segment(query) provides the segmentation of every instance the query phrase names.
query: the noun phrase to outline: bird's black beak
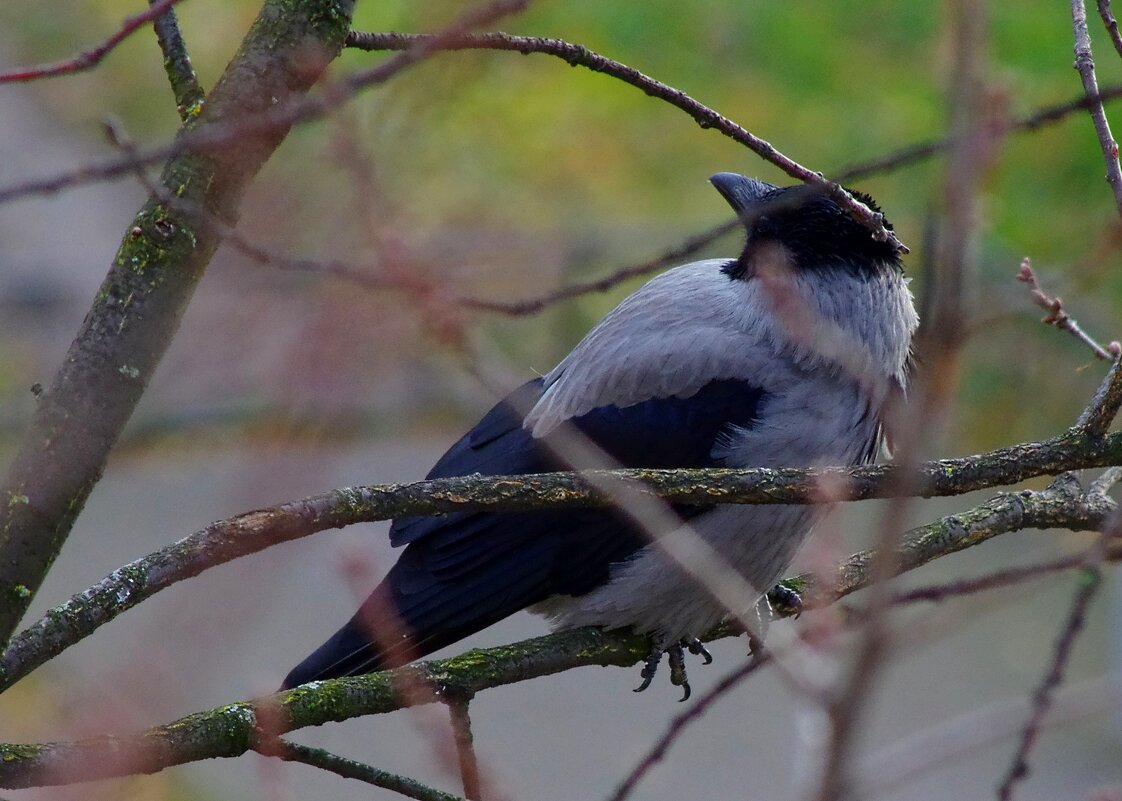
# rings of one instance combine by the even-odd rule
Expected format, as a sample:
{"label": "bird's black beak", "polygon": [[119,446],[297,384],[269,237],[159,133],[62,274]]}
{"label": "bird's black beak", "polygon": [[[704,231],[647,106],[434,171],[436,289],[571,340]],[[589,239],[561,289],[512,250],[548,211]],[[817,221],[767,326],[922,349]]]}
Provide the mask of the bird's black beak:
{"label": "bird's black beak", "polygon": [[758,205],[764,197],[777,188],[773,185],[766,182],[729,172],[722,172],[712,176],[708,179],[741,218],[758,216]]}

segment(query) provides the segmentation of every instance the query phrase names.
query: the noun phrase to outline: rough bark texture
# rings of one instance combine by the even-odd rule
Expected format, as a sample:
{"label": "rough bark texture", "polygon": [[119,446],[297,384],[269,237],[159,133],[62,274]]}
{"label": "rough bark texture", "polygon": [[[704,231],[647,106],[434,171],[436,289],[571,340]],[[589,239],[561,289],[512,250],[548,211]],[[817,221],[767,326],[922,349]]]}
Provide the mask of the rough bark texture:
{"label": "rough bark texture", "polygon": [[[44,396],[0,493],[0,640],[7,640],[18,624],[103,471],[106,459],[175,333],[184,310],[219,241],[216,234],[152,200],[141,209],[123,239],[122,244],[63,365]],[[341,48],[350,23],[353,0],[269,0],[230,65],[194,120],[182,132],[233,122],[287,103],[307,91]],[[163,170],[161,185],[171,197],[182,198],[233,224],[245,188],[288,131],[279,125],[203,151],[186,151],[170,159]]]}

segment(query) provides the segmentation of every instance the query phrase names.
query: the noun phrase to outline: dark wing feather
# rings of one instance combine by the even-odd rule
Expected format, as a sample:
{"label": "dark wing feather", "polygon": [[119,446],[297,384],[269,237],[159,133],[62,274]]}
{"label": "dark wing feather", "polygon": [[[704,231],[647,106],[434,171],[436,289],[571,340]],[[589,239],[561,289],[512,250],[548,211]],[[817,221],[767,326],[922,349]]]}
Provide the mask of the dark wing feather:
{"label": "dark wing feather", "polygon": [[[628,557],[645,544],[645,537],[615,511],[606,509],[571,509],[507,513],[465,512],[436,517],[401,518],[391,526],[391,543],[408,546],[380,586],[347,626],[290,674],[286,687],[316,679],[364,672],[416,658],[458,640],[554,594],[582,595],[607,580],[611,565]],[[727,379],[710,382],[689,398],[655,398],[627,407],[605,406],[568,421],[624,466],[658,468],[715,466],[712,452],[721,432],[731,426],[750,427],[758,415],[764,392],[745,381]],[[427,478],[467,475],[517,475],[565,469],[549,449],[549,437],[536,441],[521,423],[543,391],[539,378],[524,385],[495,407],[440,459]],[[397,610],[398,621],[409,637],[392,645],[371,643],[369,633],[388,607]],[[701,511],[697,506],[678,509],[684,519]]]}

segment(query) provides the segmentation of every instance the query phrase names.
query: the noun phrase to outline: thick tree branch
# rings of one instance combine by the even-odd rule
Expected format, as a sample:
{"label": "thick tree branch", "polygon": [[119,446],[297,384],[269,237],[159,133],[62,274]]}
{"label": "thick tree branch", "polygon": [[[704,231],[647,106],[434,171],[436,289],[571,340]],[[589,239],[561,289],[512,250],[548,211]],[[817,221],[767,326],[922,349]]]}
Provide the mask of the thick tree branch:
{"label": "thick tree branch", "polygon": [[[558,633],[503,647],[471,651],[451,659],[423,662],[395,671],[314,683],[255,701],[241,702],[188,716],[173,723],[133,735],[100,737],[72,742],[29,745],[0,744],[0,787],[11,788],[70,783],[127,774],[154,772],[170,766],[210,758],[236,756],[266,746],[268,739],[300,728],[395,710],[440,697],[464,698],[490,688],[538,678],[569,669],[591,665],[629,667],[646,659],[650,644],[645,636],[586,628]],[[1101,529],[1115,509],[1115,503],[1101,494],[1082,493],[1074,476],[1064,475],[1045,490],[1003,494],[970,511],[911,530],[904,535],[896,559],[900,572],[911,570],[941,556],[966,549],[1004,533],[1027,528]],[[824,607],[868,585],[876,554],[868,551],[855,554],[837,566],[833,577],[799,576],[783,582],[803,592],[808,608]],[[738,634],[726,625],[708,634],[707,641]],[[409,691],[420,683],[433,688],[433,696]]]}
{"label": "thick tree branch", "polygon": [[[38,409],[0,492],[0,641],[8,638],[28,606],[102,472],[107,457],[177,329],[180,318],[220,239],[196,227],[158,202],[149,201],[137,215],[50,390],[40,398]],[[182,139],[215,126],[224,127],[306,93],[340,49],[349,23],[353,0],[269,0],[199,116],[180,133]],[[284,125],[199,152],[185,150],[166,164],[160,183],[168,192],[184,197],[223,219],[233,220],[246,187],[288,131]]]}
{"label": "thick tree branch", "polygon": [[[344,488],[216,522],[167,547],[116,570],[95,585],[74,597],[13,638],[0,656],[0,691],[49,659],[155,593],[210,568],[274,545],[328,529],[397,517],[480,509],[520,510],[551,507],[605,506],[612,502],[609,496],[592,488],[580,473],[556,473],[526,476],[502,477],[469,476],[396,485],[359,486]],[[809,503],[820,501],[822,482],[839,489],[830,496],[841,501],[886,497],[901,486],[899,471],[891,465],[809,470],[795,469],[623,470],[602,472],[674,503],[695,504],[733,503]],[[971,457],[921,464],[906,481],[922,497],[954,495],[1076,469],[1122,464],[1122,433],[1097,438],[1076,427],[1059,438],[1042,443],[1027,443]]]}

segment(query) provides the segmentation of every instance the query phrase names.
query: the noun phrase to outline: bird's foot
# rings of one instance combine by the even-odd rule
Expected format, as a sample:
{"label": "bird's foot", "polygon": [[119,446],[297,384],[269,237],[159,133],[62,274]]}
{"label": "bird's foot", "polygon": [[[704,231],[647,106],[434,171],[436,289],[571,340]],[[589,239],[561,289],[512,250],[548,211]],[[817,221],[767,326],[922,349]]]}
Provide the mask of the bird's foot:
{"label": "bird's foot", "polygon": [[749,649],[749,656],[755,659],[763,653],[763,647],[770,624],[773,620],[783,617],[799,617],[803,610],[804,604],[798,592],[783,584],[777,584],[772,590],[757,601],[755,613],[758,625],[756,632],[748,631]]}
{"label": "bird's foot", "polygon": [[800,593],[784,584],[777,584],[767,595],[772,612],[777,617],[793,617],[798,620],[804,609],[804,603]]}
{"label": "bird's foot", "polygon": [[679,702],[685,701],[692,695],[685,666],[685,649],[692,654],[702,656],[704,665],[713,662],[713,657],[697,637],[683,640],[666,647],[653,646],[641,672],[642,684],[633,691],[638,692],[648,689],[654,678],[665,653],[670,667],[670,677],[672,685],[683,688],[683,695]]}

